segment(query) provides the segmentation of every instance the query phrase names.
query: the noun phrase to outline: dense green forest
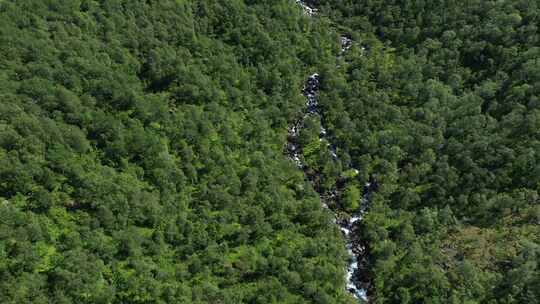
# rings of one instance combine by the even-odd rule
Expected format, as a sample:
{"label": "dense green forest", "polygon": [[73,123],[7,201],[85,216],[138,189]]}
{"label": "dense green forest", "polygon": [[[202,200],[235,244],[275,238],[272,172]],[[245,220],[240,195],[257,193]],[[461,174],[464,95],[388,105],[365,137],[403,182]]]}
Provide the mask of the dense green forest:
{"label": "dense green forest", "polygon": [[[345,289],[347,260],[344,238],[305,173],[283,154],[288,127],[307,102],[300,92],[308,74],[320,73],[319,107],[338,160],[327,156],[319,139],[320,121],[308,119],[299,137],[304,159],[324,190],[346,181],[337,206],[329,206],[346,216],[357,211],[366,183],[371,183],[368,212],[354,231],[356,240],[366,248],[359,275],[372,303],[540,303],[540,3],[536,0],[406,0],[314,0],[306,2],[319,10],[315,16],[306,15],[294,0],[0,0],[0,303],[358,303]],[[344,33],[355,42],[345,54],[340,53],[340,38]]]}
{"label": "dense green forest", "polygon": [[0,303],[352,303],[344,288],[346,255],[341,235],[303,175],[282,153],[288,122],[305,102],[299,91],[306,75],[315,64],[329,59],[339,46],[324,20],[310,20],[293,1],[236,1],[21,0],[0,2]]}
{"label": "dense green forest", "polygon": [[364,182],[371,178],[378,181],[379,187],[360,230],[369,252],[364,268],[371,280],[372,303],[540,303],[540,35],[540,2],[527,0],[488,1],[480,0],[466,1],[426,0],[404,1],[321,1],[316,2],[322,13],[361,44],[346,54],[345,63],[338,71],[328,66],[323,75],[321,103],[325,108],[325,122],[334,137],[342,156],[360,169]]}

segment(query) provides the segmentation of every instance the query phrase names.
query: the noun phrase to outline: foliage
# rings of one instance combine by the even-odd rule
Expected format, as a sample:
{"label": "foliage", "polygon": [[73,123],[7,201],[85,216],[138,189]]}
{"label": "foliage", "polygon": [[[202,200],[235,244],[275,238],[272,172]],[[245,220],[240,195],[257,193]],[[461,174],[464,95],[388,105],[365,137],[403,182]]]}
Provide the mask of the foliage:
{"label": "foliage", "polygon": [[[300,93],[303,80],[315,62],[327,62],[334,39],[323,21],[309,20],[293,1],[143,1],[105,0],[0,1],[0,251],[0,303],[350,303],[345,288],[345,247],[329,213],[321,208],[319,198],[281,151],[288,123],[305,103]],[[315,41],[319,41],[321,49],[310,48]]]}
{"label": "foliage", "polygon": [[536,1],[381,1],[317,0],[322,12],[358,43],[343,57],[339,68],[329,64],[321,74],[322,93],[320,99],[325,115],[325,125],[334,138],[343,159],[350,159],[352,166],[360,169],[359,182],[377,181],[378,190],[371,194],[371,207],[364,220],[361,235],[368,248],[366,269],[372,282],[371,299],[373,303],[538,303],[540,299],[538,280],[540,259],[536,253],[540,240],[538,213],[540,185],[540,146],[538,60],[539,7]]}
{"label": "foliage", "polygon": [[[338,189],[339,211],[354,214],[364,196],[370,200],[369,210],[354,235],[367,250],[361,260],[362,281],[369,281],[371,303],[538,303],[540,298],[540,63],[538,2],[525,0],[472,1],[387,1],[319,0],[307,1],[319,8],[317,17],[307,17],[293,0],[173,0],[151,1],[103,0],[0,0],[0,303],[353,303],[345,288],[346,250],[340,233],[302,172],[282,155],[288,123],[297,118],[306,101],[300,93],[305,76],[319,71],[321,83],[318,101],[327,139],[319,140],[319,118],[307,119],[298,140],[319,192]],[[344,55],[340,53],[339,34],[347,34],[355,43]],[[328,146],[336,151],[338,158],[331,157]]]}

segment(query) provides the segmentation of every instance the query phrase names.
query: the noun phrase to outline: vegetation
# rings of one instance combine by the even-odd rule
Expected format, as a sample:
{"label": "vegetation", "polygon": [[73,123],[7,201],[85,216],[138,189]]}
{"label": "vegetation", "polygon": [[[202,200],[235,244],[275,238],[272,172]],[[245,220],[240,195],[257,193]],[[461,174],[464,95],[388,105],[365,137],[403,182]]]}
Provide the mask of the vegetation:
{"label": "vegetation", "polygon": [[[371,303],[540,303],[540,294],[540,18],[539,2],[530,0],[412,1],[308,0],[319,9],[317,17],[307,17],[293,0],[145,0],[4,0],[0,2],[0,274],[0,303],[356,303],[345,289],[346,250],[343,238],[304,173],[282,154],[288,127],[305,105],[301,90],[307,76],[319,71],[321,82],[319,102],[329,141],[319,139],[319,119],[307,119],[299,138],[303,157],[322,192],[339,188],[340,213],[354,214],[366,193],[371,204],[354,236],[366,247],[360,278],[368,284]],[[340,55],[339,34],[349,35],[354,42],[350,50]],[[338,160],[329,155],[328,146],[335,146]]]}
{"label": "vegetation", "polygon": [[[301,9],[289,1],[159,1],[27,0],[0,1],[0,303],[350,303],[351,297],[344,291],[346,255],[342,237],[301,172],[281,154],[288,123],[305,103],[300,91],[305,76],[315,63],[327,61],[336,37],[323,30],[326,26],[303,15]],[[317,42],[322,48],[310,48]]]}
{"label": "vegetation", "polygon": [[325,111],[325,124],[335,139],[342,159],[347,159],[360,170],[359,180],[366,183],[370,177],[379,182],[378,191],[373,195],[370,210],[363,223],[362,236],[368,247],[368,262],[364,266],[372,281],[372,303],[540,303],[540,90],[539,7],[536,1],[345,1],[317,1],[323,12],[359,43],[346,54],[345,63],[337,70],[330,66],[322,74],[323,95],[320,99]]}

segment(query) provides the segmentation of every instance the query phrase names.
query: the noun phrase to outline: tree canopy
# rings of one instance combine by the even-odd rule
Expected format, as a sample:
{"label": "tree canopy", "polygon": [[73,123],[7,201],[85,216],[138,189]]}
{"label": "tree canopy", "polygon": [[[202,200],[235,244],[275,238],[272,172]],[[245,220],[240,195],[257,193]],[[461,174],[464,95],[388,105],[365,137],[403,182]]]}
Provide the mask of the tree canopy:
{"label": "tree canopy", "polygon": [[[305,102],[300,92],[304,77],[316,62],[328,60],[327,49],[333,46],[333,34],[324,31],[324,21],[309,20],[292,1],[154,1],[35,0],[31,1],[0,1],[0,303],[350,303],[351,297],[346,293],[344,273],[347,255],[338,229],[332,224],[330,212],[321,209],[319,198],[294,165],[281,155],[288,122]],[[316,42],[321,48],[310,48]]]}
{"label": "tree canopy", "polygon": [[[540,303],[540,2],[528,0],[405,0],[312,0],[305,3],[318,8],[316,16],[306,15],[294,0],[45,0],[1,0],[0,13],[0,303],[358,303],[345,289],[348,258],[345,243],[331,212],[322,207],[319,192],[338,187],[338,205],[329,207],[342,216],[352,216],[367,197],[368,211],[352,232],[363,247],[360,271],[371,303]],[[318,104],[322,119],[306,119],[298,138],[304,160],[318,180],[315,186],[283,153],[288,127],[306,105],[301,90],[308,75],[319,72]],[[340,52],[341,34],[353,40],[347,53]],[[337,155],[334,159],[326,153],[329,145]],[[321,123],[329,135],[320,139]]]}
{"label": "tree canopy", "polygon": [[368,250],[365,268],[372,280],[372,303],[538,303],[540,299],[540,275],[538,250],[540,242],[540,121],[538,69],[539,57],[539,4],[533,1],[333,1],[316,1],[322,12],[358,43],[345,55],[339,69],[329,65],[321,76],[322,91],[320,99],[325,113],[325,124],[338,146],[338,152],[362,171],[359,177],[365,182],[372,178],[378,181],[379,189],[373,196],[372,204],[360,230]]}

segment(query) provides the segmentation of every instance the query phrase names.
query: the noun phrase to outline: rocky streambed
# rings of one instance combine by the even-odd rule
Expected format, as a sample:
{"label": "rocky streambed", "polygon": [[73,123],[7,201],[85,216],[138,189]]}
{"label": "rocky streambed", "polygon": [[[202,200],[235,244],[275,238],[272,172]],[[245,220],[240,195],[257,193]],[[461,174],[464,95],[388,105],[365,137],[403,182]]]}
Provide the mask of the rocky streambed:
{"label": "rocky streambed", "polygon": [[[323,207],[333,211],[335,218],[335,222],[339,227],[346,241],[347,250],[350,256],[346,274],[347,290],[356,298],[363,301],[368,301],[367,295],[368,281],[362,273],[362,267],[365,263],[366,250],[360,237],[358,231],[370,201],[370,193],[377,188],[376,182],[369,182],[364,185],[363,196],[358,204],[359,208],[350,215],[339,210],[341,194],[345,186],[343,181],[337,180],[330,190],[320,188],[321,173],[310,167],[304,160],[302,147],[299,140],[301,131],[307,119],[314,118],[320,121],[319,141],[326,143],[327,152],[334,160],[339,161],[339,157],[334,144],[324,125],[324,114],[318,103],[318,94],[321,80],[319,74],[314,73],[306,79],[302,93],[306,99],[305,106],[297,119],[291,123],[288,129],[288,134],[285,152],[288,158],[292,160],[297,166],[305,172],[306,178],[310,181],[320,197]],[[341,39],[341,56],[354,45],[350,37],[343,35]],[[309,5],[302,1],[296,1],[303,9],[306,15],[313,16],[317,10]],[[347,169],[358,174],[358,169],[352,168]]]}

